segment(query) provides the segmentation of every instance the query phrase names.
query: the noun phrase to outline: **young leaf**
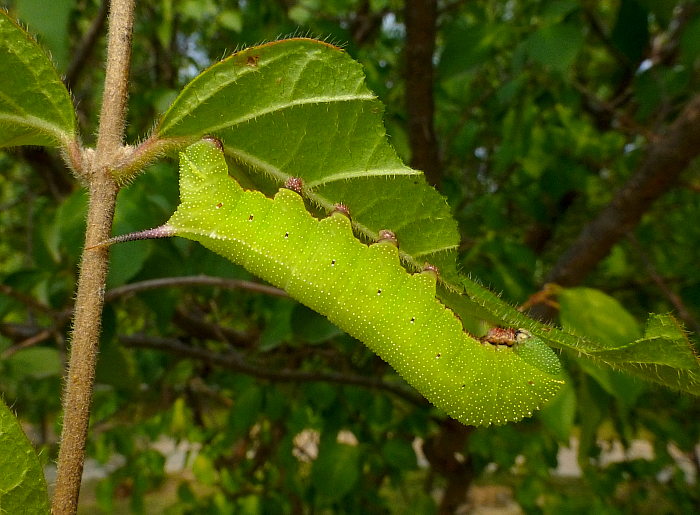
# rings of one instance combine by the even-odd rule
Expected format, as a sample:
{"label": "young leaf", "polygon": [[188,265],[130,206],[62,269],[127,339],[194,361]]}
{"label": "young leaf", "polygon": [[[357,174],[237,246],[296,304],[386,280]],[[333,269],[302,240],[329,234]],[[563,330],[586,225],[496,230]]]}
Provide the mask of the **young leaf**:
{"label": "young leaf", "polygon": [[76,131],[76,121],[74,109],[68,92],[50,60],[36,42],[16,23],[4,11],[0,10],[0,92],[0,146],[34,145],[51,146],[66,145],[74,138]]}
{"label": "young leaf", "polygon": [[564,327],[574,332],[589,337],[591,341],[580,340],[574,347],[585,356],[641,378],[696,395],[700,394],[700,362],[687,336],[673,316],[653,314],[648,319],[644,335],[641,335],[631,315],[615,300],[599,291],[588,288],[574,288],[560,291],[558,296],[561,307],[561,317]]}
{"label": "young leaf", "polygon": [[41,466],[34,449],[22,430],[17,420],[0,398],[0,513],[14,514],[27,513],[40,515],[49,513],[49,508],[46,484]]}

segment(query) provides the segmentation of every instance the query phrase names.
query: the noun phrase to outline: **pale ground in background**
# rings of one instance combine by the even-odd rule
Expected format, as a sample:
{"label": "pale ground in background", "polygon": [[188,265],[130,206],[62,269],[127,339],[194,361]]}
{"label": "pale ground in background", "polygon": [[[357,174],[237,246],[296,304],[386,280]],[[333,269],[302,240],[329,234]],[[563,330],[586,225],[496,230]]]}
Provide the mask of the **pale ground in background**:
{"label": "pale ground in background", "polygon": [[[166,482],[160,490],[147,494],[146,511],[149,515],[157,515],[165,508],[175,502],[177,485],[181,480],[193,478],[186,465],[196,454],[198,447],[184,442],[177,444],[172,440],[163,438],[153,444],[153,448],[162,453],[166,458],[166,471],[172,479]],[[514,501],[511,489],[507,486],[488,485],[471,487],[464,505],[457,511],[458,515],[518,515],[523,513],[518,504]],[[94,494],[94,488],[99,480],[107,477],[108,473],[121,465],[124,461],[121,456],[115,456],[107,465],[101,466],[94,460],[90,459],[86,462],[79,514],[84,515],[96,515],[104,513],[98,509]],[[615,442],[611,445],[605,442],[601,443],[604,451],[600,461],[601,466],[620,461],[636,459],[653,459],[653,448],[649,442],[637,439],[625,453],[620,442]],[[551,471],[554,476],[565,477],[581,477],[581,471],[576,460],[578,441],[572,437],[569,447],[560,447],[558,457],[558,468]],[[311,461],[317,456],[319,436],[317,432],[310,430],[305,430],[295,437],[294,455],[302,461]],[[685,472],[687,481],[692,482],[696,480],[694,468],[686,456],[673,446],[669,446],[669,451],[676,460],[677,465]],[[128,495],[114,501],[114,513],[128,513]],[[355,437],[350,431],[340,431],[337,441],[350,445],[358,445]],[[428,466],[421,450],[421,441],[417,438],[413,444],[418,456],[419,466],[424,468]],[[55,466],[47,466],[45,472],[48,484],[53,485],[55,478]],[[664,480],[663,471],[658,479]],[[668,470],[669,477],[674,471]],[[436,498],[440,495],[437,491]]]}

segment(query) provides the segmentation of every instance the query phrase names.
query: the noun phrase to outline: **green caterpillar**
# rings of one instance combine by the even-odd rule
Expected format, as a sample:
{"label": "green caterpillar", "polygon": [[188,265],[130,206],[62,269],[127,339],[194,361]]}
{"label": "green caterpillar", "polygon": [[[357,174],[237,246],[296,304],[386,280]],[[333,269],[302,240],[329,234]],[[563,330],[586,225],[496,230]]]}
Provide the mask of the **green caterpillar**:
{"label": "green caterpillar", "polygon": [[528,416],[556,393],[562,383],[559,361],[551,349],[525,331],[491,333],[479,341],[465,332],[458,317],[436,299],[437,269],[428,265],[422,273],[409,274],[400,264],[396,240],[389,231],[383,231],[379,242],[367,246],[354,237],[348,214],[338,210],[323,220],[316,219],[305,209],[299,181],[292,180],[271,199],[256,191],[246,191],[230,177],[224,157],[216,141],[208,139],[194,144],[180,154],[180,181],[181,203],[169,221],[162,227],[111,239],[101,245],[137,239],[179,236],[197,241],[272,284],[285,289],[291,297],[322,314],[339,327],[367,345],[431,402],[466,425],[502,424]]}

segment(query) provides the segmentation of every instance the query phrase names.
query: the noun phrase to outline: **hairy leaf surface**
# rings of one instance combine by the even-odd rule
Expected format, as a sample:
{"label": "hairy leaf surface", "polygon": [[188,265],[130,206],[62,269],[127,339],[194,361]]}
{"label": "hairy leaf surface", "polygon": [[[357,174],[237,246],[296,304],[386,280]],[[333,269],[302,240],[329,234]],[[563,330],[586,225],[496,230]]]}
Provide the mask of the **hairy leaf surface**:
{"label": "hairy leaf surface", "polygon": [[439,267],[443,278],[458,280],[455,259],[459,236],[456,223],[444,198],[426,183],[423,174],[404,165],[390,145],[382,123],[383,107],[365,85],[362,66],[341,50],[325,43],[306,39],[292,39],[250,48],[233,55],[202,73],[187,86],[164,116],[156,130],[158,137],[194,141],[204,135],[214,135],[223,141],[225,154],[236,164],[232,171],[241,183],[272,193],[291,177],[304,179],[304,196],[327,213],[338,203],[346,204],[351,212],[355,229],[371,240],[376,240],[381,229],[391,229],[401,241],[402,258],[416,271],[427,261]]}
{"label": "hairy leaf surface", "polygon": [[37,43],[16,23],[4,12],[0,9],[0,92],[0,146],[36,145],[49,146],[65,145],[75,137],[76,123],[74,108],[69,94],[52,63]]}
{"label": "hairy leaf surface", "polygon": [[38,514],[48,514],[49,510],[46,484],[41,466],[33,447],[22,430],[17,420],[0,398],[0,513],[15,514],[25,513]]}

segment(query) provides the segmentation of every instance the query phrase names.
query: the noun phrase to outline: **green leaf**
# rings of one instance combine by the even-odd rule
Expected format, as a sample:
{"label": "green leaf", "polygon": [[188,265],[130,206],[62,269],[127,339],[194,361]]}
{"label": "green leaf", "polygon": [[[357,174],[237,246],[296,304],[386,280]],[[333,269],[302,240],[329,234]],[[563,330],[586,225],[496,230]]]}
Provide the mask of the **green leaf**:
{"label": "green leaf", "polygon": [[22,145],[65,146],[74,139],[76,131],[76,121],[74,109],[68,92],[51,62],[36,42],[4,12],[0,10],[0,76],[4,78],[0,82],[0,147]]}
{"label": "green leaf", "polygon": [[302,339],[307,343],[313,344],[317,344],[325,342],[332,338],[344,333],[326,318],[301,304],[298,304],[294,309],[291,323],[294,335]]}
{"label": "green leaf", "polygon": [[313,484],[321,498],[325,501],[330,502],[340,499],[352,490],[360,475],[359,464],[359,451],[358,447],[339,443],[329,440],[323,442],[319,450],[319,456],[314,462],[311,475]]}
{"label": "green leaf", "polygon": [[95,488],[95,495],[99,506],[101,510],[107,513],[111,513],[113,510],[114,500],[115,482],[111,478],[107,478],[100,481]]}
{"label": "green leaf", "polygon": [[57,63],[59,69],[64,70],[68,67],[69,54],[68,41],[69,15],[75,3],[75,0],[54,0],[50,2],[43,0],[16,0],[18,18],[28,25],[30,30],[39,32],[39,40],[45,43],[50,50],[52,59]]}
{"label": "green leaf", "polygon": [[75,191],[65,199],[56,211],[53,223],[45,227],[42,235],[45,244],[53,259],[57,263],[61,262],[63,251],[66,251],[77,263],[84,243],[88,203],[88,192],[82,188]]}
{"label": "green leaf", "polygon": [[585,359],[579,359],[578,364],[588,375],[592,377],[605,392],[618,400],[623,408],[628,409],[632,407],[644,389],[644,383],[631,376],[607,367],[604,368],[589,360]]}
{"label": "green leaf", "polygon": [[700,14],[696,14],[687,25],[680,38],[680,48],[683,54],[684,60],[688,63],[693,63],[700,54]]}
{"label": "green leaf", "polygon": [[110,385],[127,392],[136,393],[140,383],[134,358],[126,349],[119,345],[116,339],[116,330],[117,324],[115,311],[111,305],[106,305],[103,311],[102,333],[100,339],[100,350],[96,367],[96,382]]}
{"label": "green leaf", "polygon": [[570,436],[575,420],[577,402],[575,389],[571,380],[568,377],[561,389],[554,398],[546,403],[540,411],[537,416],[543,423],[556,437],[558,441],[568,446]]}
{"label": "green leaf", "polygon": [[17,420],[2,400],[0,400],[0,512],[10,514],[22,514],[29,513],[36,515],[49,513],[49,505],[46,484],[39,460],[31,444],[22,430]]}
{"label": "green leaf", "polygon": [[262,411],[263,395],[262,390],[257,387],[250,387],[239,397],[229,413],[228,428],[233,435],[240,436],[245,435],[258,417]]}
{"label": "green leaf", "polygon": [[402,256],[415,271],[427,261],[437,265],[444,279],[456,278],[455,251],[459,242],[457,227],[445,199],[426,183],[422,173],[404,166],[389,143],[382,123],[383,107],[365,85],[362,66],[341,50],[322,42],[303,39],[292,39],[249,48],[209,68],[188,85],[161,120],[155,132],[160,139],[175,138],[190,143],[208,133],[223,140],[226,155],[234,159],[239,169],[239,182],[272,193],[291,177],[301,177],[305,183],[305,197],[328,213],[340,202],[348,206],[357,231],[376,241],[380,229],[392,229],[401,244]]}
{"label": "green leaf", "polygon": [[225,27],[236,32],[240,33],[243,28],[243,19],[240,11],[236,10],[228,9],[221,12],[218,17],[218,21]]}
{"label": "green leaf", "polygon": [[444,36],[445,46],[440,58],[439,69],[440,75],[447,78],[459,73],[466,73],[473,67],[483,65],[487,63],[490,55],[494,52],[496,46],[508,36],[506,26],[494,24],[484,24],[468,25],[464,23],[454,23],[446,30]]}
{"label": "green leaf", "polygon": [[32,347],[17,352],[8,358],[5,362],[10,368],[14,376],[19,378],[22,377],[36,379],[40,379],[53,376],[60,376],[62,373],[62,364],[58,350],[53,348],[43,347]]}
{"label": "green leaf", "polygon": [[[568,345],[592,359],[609,365],[635,376],[696,395],[700,394],[700,364],[687,335],[672,316],[653,314],[649,317],[644,334],[640,334],[635,320],[617,301],[599,291],[586,288],[577,288],[562,291],[558,294],[561,306],[560,317],[565,328],[589,336],[591,340],[568,341]],[[602,386],[612,392],[619,388],[601,381]]]}
{"label": "green leaf", "polygon": [[[671,315],[652,314],[647,321],[645,333],[641,334],[636,321],[617,301],[599,291],[587,288],[559,289],[560,319],[566,331],[573,331],[576,335],[536,322],[516,310],[487,289],[473,282],[464,281],[466,295],[443,291],[440,298],[463,318],[471,316],[505,326],[526,328],[534,335],[553,347],[573,351],[579,356],[608,365],[637,377],[700,396],[700,363],[685,332]],[[639,385],[635,385],[629,393],[630,398],[625,399],[626,394],[618,391],[618,397],[624,403],[631,402]]]}
{"label": "green leaf", "polygon": [[558,24],[541,28],[528,37],[527,46],[529,56],[543,65],[550,66],[555,70],[565,72],[573,63],[583,44],[583,35],[580,27],[564,24]]}
{"label": "green leaf", "polygon": [[394,467],[401,470],[414,470],[417,466],[417,458],[414,450],[410,442],[395,438],[386,442],[382,448],[382,454],[388,463]]}
{"label": "green leaf", "polygon": [[637,0],[622,0],[620,6],[616,23],[611,35],[612,42],[629,58],[631,63],[636,63],[641,59],[643,52],[649,41],[648,17],[649,13],[645,6]]}
{"label": "green leaf", "polygon": [[558,295],[560,306],[560,320],[564,329],[569,332],[601,341],[605,346],[612,346],[621,345],[639,338],[641,334],[636,319],[615,299],[598,290],[589,288],[574,288],[561,291]]}
{"label": "green leaf", "polygon": [[218,478],[217,470],[211,458],[201,453],[194,459],[192,466],[192,472],[197,480],[205,485],[212,485],[216,483]]}
{"label": "green leaf", "polygon": [[575,0],[556,0],[558,1],[549,2],[545,5],[542,14],[542,18],[550,22],[559,22],[568,14],[580,8],[580,3]]}

